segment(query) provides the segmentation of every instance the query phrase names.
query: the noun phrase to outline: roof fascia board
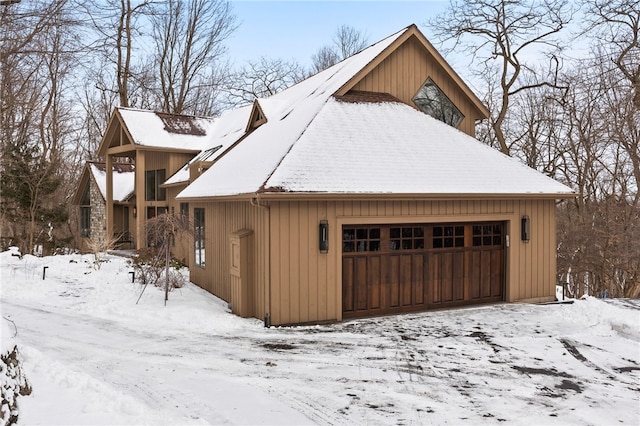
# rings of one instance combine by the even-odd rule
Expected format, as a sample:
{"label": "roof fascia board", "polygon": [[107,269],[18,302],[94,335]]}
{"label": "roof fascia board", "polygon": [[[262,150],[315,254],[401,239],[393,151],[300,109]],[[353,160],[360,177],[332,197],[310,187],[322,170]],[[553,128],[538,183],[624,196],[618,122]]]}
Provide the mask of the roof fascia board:
{"label": "roof fascia board", "polygon": [[285,192],[269,193],[262,192],[260,193],[244,194],[221,196],[216,196],[177,198],[181,201],[201,202],[205,203],[209,201],[236,201],[258,199],[267,201],[318,200],[338,201],[347,200],[397,200],[408,201],[417,200],[432,201],[445,200],[449,201],[456,200],[501,200],[544,199],[569,199],[574,198],[579,194],[575,193],[519,194],[502,194],[498,193],[494,194],[461,193],[441,194],[434,193],[416,194],[408,194],[343,193],[297,193]]}
{"label": "roof fascia board", "polygon": [[182,186],[186,188],[187,185],[188,187],[189,181],[179,181],[181,182],[176,182],[168,184],[167,183],[163,183],[159,185],[159,187],[164,188],[174,188]]}
{"label": "roof fascia board", "polygon": [[136,145],[135,148],[136,151],[148,151],[170,153],[177,153],[198,154],[203,150],[199,149],[173,148],[160,147],[140,145]]}
{"label": "roof fascia board", "polygon": [[382,52],[334,93],[334,96],[343,96],[357,84],[362,79],[410,38],[415,37],[420,41],[423,46],[435,59],[444,69],[470,100],[484,118],[489,118],[489,112],[486,106],[482,102],[429,41],[419,30],[415,24],[413,24]]}
{"label": "roof fascia board", "polygon": [[577,193],[502,193],[447,193],[443,194],[435,193],[395,193],[391,194],[387,193],[304,193],[276,192],[270,193],[266,192],[264,193],[259,193],[259,199],[274,200],[280,199],[284,200],[295,199],[304,200],[302,199],[315,200],[321,199],[326,200],[365,200],[369,199],[382,200],[504,200],[527,199],[569,199],[577,197]]}
{"label": "roof fascia board", "polygon": [[[107,126],[107,130],[104,135],[99,147],[98,151],[98,155],[102,157],[109,154],[133,151],[138,145],[135,143],[126,125],[125,121],[121,115],[119,108],[115,108],[113,113]],[[111,127],[114,123],[115,119],[120,126],[120,132],[124,131],[126,138],[131,146],[126,145],[122,145],[112,148],[108,148],[106,140],[109,134]],[[122,148],[124,147],[128,148],[126,150],[118,151],[110,151],[117,148]]]}
{"label": "roof fascia board", "polygon": [[256,198],[264,198],[261,196],[257,197],[255,193],[246,193],[248,194],[243,194],[223,196],[216,196],[194,197],[182,197],[178,196],[176,199],[181,202],[205,203],[210,202],[233,201],[250,201]]}
{"label": "roof fascia board", "polygon": [[129,152],[134,152],[140,151],[151,152],[174,153],[199,154],[202,151],[198,149],[168,148],[160,148],[152,146],[136,145],[125,145],[117,147],[108,148],[106,154],[114,155]]}
{"label": "roof fascia board", "polygon": [[104,157],[108,148],[107,143],[107,139],[111,128],[114,124],[114,121],[117,120],[116,115],[117,109],[114,110],[109,119],[108,123],[97,150],[97,155],[100,157]]}

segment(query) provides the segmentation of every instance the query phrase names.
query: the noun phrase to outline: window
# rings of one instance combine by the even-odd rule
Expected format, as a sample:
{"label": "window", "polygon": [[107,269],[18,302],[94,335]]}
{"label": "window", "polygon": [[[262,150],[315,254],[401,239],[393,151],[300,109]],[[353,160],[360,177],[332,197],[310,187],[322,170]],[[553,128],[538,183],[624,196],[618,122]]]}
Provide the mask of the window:
{"label": "window", "polygon": [[380,251],[381,247],[381,233],[379,227],[369,228],[357,227],[359,228],[343,228],[343,252],[355,252]]}
{"label": "window", "polygon": [[165,206],[156,207],[154,206],[150,206],[148,207],[147,208],[147,219],[152,219],[163,214],[165,214],[168,212],[168,208]]}
{"label": "window", "polygon": [[166,201],[166,189],[159,186],[165,181],[165,172],[164,168],[159,170],[149,170],[145,172],[145,201]]}
{"label": "window", "polygon": [[391,250],[407,250],[424,249],[424,227],[410,226],[406,226],[404,227],[390,227],[390,243],[389,245]]}
{"label": "window", "polygon": [[189,204],[187,203],[180,203],[180,213],[183,217],[184,218],[188,218],[189,214]]}
{"label": "window", "polygon": [[80,206],[80,233],[82,237],[91,237],[91,206]]}
{"label": "window", "polygon": [[194,208],[194,247],[195,251],[194,260],[196,265],[201,267],[205,267],[205,209],[201,208]]}
{"label": "window", "polygon": [[433,235],[432,240],[433,244],[433,248],[441,248],[464,247],[464,235],[465,227],[463,226],[445,225],[447,226],[433,226]]}
{"label": "window", "polygon": [[473,225],[473,246],[481,246],[502,245],[502,224],[487,224],[483,225]]}
{"label": "window", "polygon": [[80,235],[83,237],[90,237],[91,233],[91,208],[90,193],[90,189],[91,188],[87,187],[84,193],[81,201],[80,212]]}
{"label": "window", "polygon": [[427,80],[414,97],[413,102],[424,112],[429,115],[456,128],[464,118],[463,114],[434,82],[430,77]]}

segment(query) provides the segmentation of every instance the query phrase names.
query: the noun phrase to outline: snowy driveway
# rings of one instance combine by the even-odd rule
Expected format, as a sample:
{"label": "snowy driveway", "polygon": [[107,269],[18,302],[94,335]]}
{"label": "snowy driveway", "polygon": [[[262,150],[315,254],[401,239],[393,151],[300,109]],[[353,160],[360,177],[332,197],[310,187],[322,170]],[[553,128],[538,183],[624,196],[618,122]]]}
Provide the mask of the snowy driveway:
{"label": "snowy driveway", "polygon": [[27,372],[35,388],[32,397],[23,398],[21,419],[26,423],[105,424],[222,424],[467,424],[508,422],[518,424],[581,424],[638,423],[640,419],[640,310],[629,301],[606,303],[591,299],[568,305],[500,305],[360,320],[331,325],[265,329],[260,321],[240,319],[227,313],[222,302],[191,285],[171,294],[167,308],[161,306],[161,292],[150,288],[139,305],[135,305],[136,289],[126,282],[127,269],[114,258],[106,283],[95,279],[106,270],[74,275],[68,268],[45,284],[33,279],[28,290],[12,287],[3,268],[2,315],[15,322]]}

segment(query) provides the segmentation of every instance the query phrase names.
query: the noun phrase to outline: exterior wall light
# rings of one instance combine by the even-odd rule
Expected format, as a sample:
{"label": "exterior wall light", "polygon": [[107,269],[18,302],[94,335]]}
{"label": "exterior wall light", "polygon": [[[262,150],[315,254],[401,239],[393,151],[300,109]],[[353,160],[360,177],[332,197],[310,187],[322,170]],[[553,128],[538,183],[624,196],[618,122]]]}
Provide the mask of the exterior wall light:
{"label": "exterior wall light", "polygon": [[526,215],[522,217],[521,222],[521,237],[522,241],[526,243],[530,241],[530,217]]}
{"label": "exterior wall light", "polygon": [[135,205],[133,208],[133,217],[136,218],[137,216],[137,208]]}
{"label": "exterior wall light", "polygon": [[328,220],[321,220],[319,224],[319,249],[321,253],[327,253],[329,248],[328,235]]}

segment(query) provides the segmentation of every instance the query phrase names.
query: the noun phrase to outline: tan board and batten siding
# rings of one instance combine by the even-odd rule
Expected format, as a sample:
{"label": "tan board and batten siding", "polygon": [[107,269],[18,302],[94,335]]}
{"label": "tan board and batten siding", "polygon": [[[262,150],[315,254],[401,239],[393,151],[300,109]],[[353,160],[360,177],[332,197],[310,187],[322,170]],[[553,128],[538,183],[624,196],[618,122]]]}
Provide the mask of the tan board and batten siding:
{"label": "tan board and batten siding", "polygon": [[423,46],[416,38],[412,37],[394,51],[352,88],[352,90],[389,93],[408,105],[416,106],[412,100],[418,90],[425,82],[430,77],[446,95],[460,110],[465,117],[459,125],[458,129],[470,135],[475,136],[476,119],[485,118],[483,113],[477,110],[470,101],[468,97],[461,89],[451,76],[437,60],[426,52]]}
{"label": "tan board and batten siding", "polygon": [[[503,299],[508,302],[521,301],[552,301],[555,289],[556,260],[555,235],[555,199],[531,200],[478,200],[402,201],[398,200],[340,201],[262,201],[259,206],[248,201],[234,201],[202,203],[192,203],[190,207],[204,207],[206,214],[206,268],[192,267],[192,279],[207,290],[232,303],[230,249],[230,241],[234,232],[253,229],[253,248],[249,262],[253,270],[253,282],[248,285],[253,296],[251,316],[262,318],[269,312],[272,325],[342,320],[342,225],[421,223],[462,223],[496,221],[505,222],[509,245],[505,252],[506,280]],[[318,223],[325,218],[329,224],[329,250],[327,254],[320,253],[318,246]],[[531,237],[529,243],[522,242],[520,236],[520,217],[529,215],[531,223]]]}
{"label": "tan board and batten siding", "polygon": [[269,210],[265,207],[254,206],[248,201],[230,201],[205,203],[191,202],[189,206],[191,216],[195,208],[205,208],[205,268],[195,265],[193,249],[189,253],[191,267],[190,272],[191,281],[197,282],[199,286],[226,301],[231,301],[231,253],[230,246],[233,233],[244,230],[253,230],[253,252],[250,264],[253,269],[251,276],[253,277],[252,289],[253,315],[262,318],[265,311],[266,290],[268,290],[268,273]]}
{"label": "tan board and batten siding", "polygon": [[139,194],[136,200],[137,215],[136,220],[136,228],[137,234],[135,238],[137,249],[145,248],[146,242],[145,233],[146,207],[173,207],[178,211],[179,202],[176,202],[174,193],[167,192],[167,199],[164,201],[145,201],[145,172],[153,170],[165,169],[166,177],[170,177],[192,159],[194,154],[188,153],[148,151],[140,149],[136,151],[135,158],[136,172],[135,181],[136,194]]}

